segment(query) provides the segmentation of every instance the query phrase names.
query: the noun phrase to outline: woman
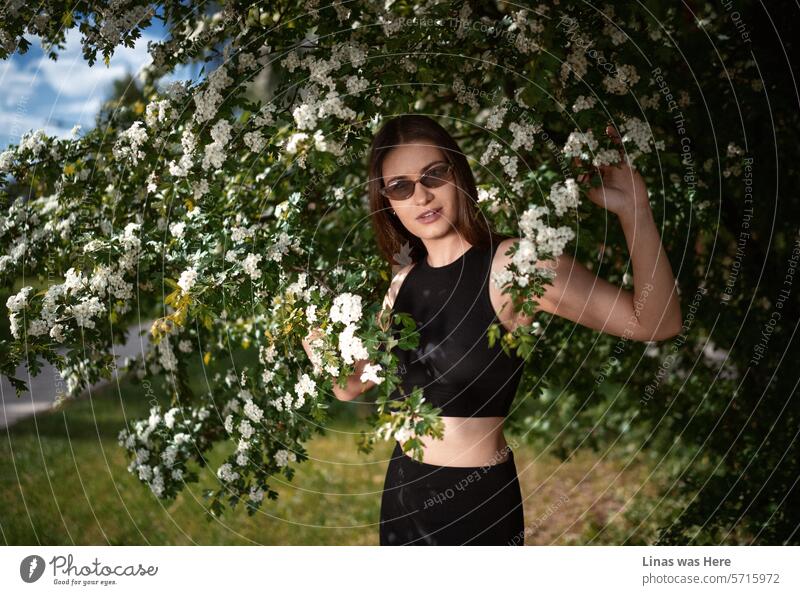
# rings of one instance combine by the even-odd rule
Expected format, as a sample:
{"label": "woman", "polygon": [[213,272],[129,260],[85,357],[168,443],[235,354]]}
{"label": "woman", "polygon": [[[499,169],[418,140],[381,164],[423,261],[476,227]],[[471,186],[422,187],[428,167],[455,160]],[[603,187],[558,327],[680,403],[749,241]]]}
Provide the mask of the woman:
{"label": "woman", "polygon": [[[385,307],[413,315],[421,338],[415,353],[397,350],[402,386],[406,394],[419,385],[427,401],[440,408],[445,430],[442,440],[423,439],[424,463],[413,459],[396,443],[385,481],[381,509],[380,544],[432,545],[524,545],[522,502],[513,453],[503,436],[503,424],[519,382],[524,361],[504,353],[498,344],[489,349],[486,330],[496,319],[509,331],[533,321],[491,281],[491,272],[502,272],[511,259],[507,253],[517,238],[504,238],[492,232],[476,206],[475,180],[467,161],[454,139],[436,122],[422,115],[403,115],[387,122],[373,140],[370,159],[369,199],[379,247],[390,263],[410,244],[412,261],[396,273],[385,298]],[[600,168],[603,184],[588,191],[589,199],[619,216],[632,259],[636,295],[600,279],[566,254],[538,266],[549,266],[556,274],[535,310],[558,315],[600,331],[641,341],[662,340],[676,335],[681,327],[681,315],[672,271],[660,241],[641,176],[627,165]],[[362,359],[344,389],[336,386],[334,392],[340,400],[352,400],[375,384],[359,380],[367,361]]]}

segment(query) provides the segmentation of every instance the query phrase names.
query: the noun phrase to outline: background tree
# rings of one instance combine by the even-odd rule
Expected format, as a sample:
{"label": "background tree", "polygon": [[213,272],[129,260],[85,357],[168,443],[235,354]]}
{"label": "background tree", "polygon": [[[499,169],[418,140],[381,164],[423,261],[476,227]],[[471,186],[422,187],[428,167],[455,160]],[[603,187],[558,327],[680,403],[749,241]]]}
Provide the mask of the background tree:
{"label": "background tree", "polygon": [[[597,333],[542,314],[532,327],[493,336],[530,359],[510,421],[513,430],[567,458],[579,448],[645,450],[676,479],[660,505],[673,507],[672,521],[662,530],[662,543],[797,543],[797,374],[785,373],[799,316],[794,277],[799,243],[792,222],[797,192],[783,187],[797,149],[782,131],[797,129],[797,95],[784,92],[794,43],[778,13],[797,10],[789,5],[646,2],[623,7],[567,1],[556,5],[471,2],[310,2],[224,3],[208,13],[177,2],[129,2],[119,14],[103,3],[78,3],[72,11],[56,2],[6,8],[0,31],[0,58],[27,49],[26,33],[42,37],[55,58],[67,28],[79,26],[86,60],[110,60],[118,44],[131,45],[155,18],[163,21],[169,34],[149,49],[154,63],[143,75],[142,112],[127,103],[80,139],[58,140],[34,132],[0,156],[6,212],[0,226],[0,274],[9,286],[21,278],[21,288],[8,299],[11,336],[0,344],[3,373],[12,377],[19,362],[54,361],[67,376],[70,397],[112,370],[111,346],[140,317],[154,317],[155,350],[130,366],[137,378],[162,377],[174,405],[122,430],[119,443],[131,452],[131,469],[161,498],[174,498],[212,443],[231,440],[231,458],[217,470],[221,487],[208,494],[214,514],[241,502],[254,511],[271,491],[267,478],[304,460],[304,445],[325,417],[333,380],[353,373],[353,361],[366,355],[380,366],[375,412],[361,447],[368,450],[375,436],[398,437],[418,455],[418,436],[437,432],[436,416],[419,391],[399,405],[386,400],[397,383],[390,349],[397,340],[374,321],[392,271],[376,251],[365,200],[367,151],[373,134],[386,116],[414,111],[439,118],[473,160],[481,209],[499,231],[525,237],[541,259],[568,249],[608,280],[630,286],[629,265],[620,226],[583,198],[577,176],[619,158],[603,132],[609,121],[621,131],[628,157],[647,179],[652,205],[681,290],[686,331],[671,341],[645,345]],[[253,354],[247,367],[234,360],[227,373],[209,381],[207,394],[193,394],[185,380],[188,360],[221,361],[235,345]],[[510,291],[540,296],[544,275],[519,255],[509,273]],[[199,80],[160,88],[157,80],[183,63],[205,63]],[[329,329],[311,366],[299,342],[317,324]]]}

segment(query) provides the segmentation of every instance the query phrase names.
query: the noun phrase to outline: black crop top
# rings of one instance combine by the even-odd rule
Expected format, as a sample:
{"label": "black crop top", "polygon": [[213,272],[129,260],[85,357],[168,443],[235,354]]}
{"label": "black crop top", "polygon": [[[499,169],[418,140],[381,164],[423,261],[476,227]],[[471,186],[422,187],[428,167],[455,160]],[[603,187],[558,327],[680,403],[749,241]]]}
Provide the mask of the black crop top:
{"label": "black crop top", "polygon": [[[473,246],[452,263],[441,267],[430,267],[425,256],[413,266],[400,287],[391,311],[408,313],[415,319],[420,337],[418,346],[415,350],[392,349],[398,360],[398,371],[405,394],[410,394],[415,386],[420,387],[427,402],[442,409],[440,415],[459,417],[506,417],[515,396],[523,370],[524,359],[514,354],[506,355],[498,340],[490,349],[487,331],[492,322],[499,322],[490,299],[489,286],[492,260],[499,244],[495,243],[490,249]],[[403,327],[393,322],[395,338]],[[391,399],[403,398],[397,389],[392,394]]]}

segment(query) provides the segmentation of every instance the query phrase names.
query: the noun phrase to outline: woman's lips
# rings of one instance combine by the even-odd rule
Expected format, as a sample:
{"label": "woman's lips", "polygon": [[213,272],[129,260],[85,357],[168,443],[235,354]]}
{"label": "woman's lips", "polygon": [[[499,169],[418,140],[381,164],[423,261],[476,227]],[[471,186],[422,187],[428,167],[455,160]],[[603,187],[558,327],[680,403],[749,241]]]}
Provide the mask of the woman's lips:
{"label": "woman's lips", "polygon": [[429,216],[425,217],[417,217],[417,220],[423,223],[431,223],[437,220],[441,217],[441,213],[442,207],[433,210],[433,214],[429,213]]}

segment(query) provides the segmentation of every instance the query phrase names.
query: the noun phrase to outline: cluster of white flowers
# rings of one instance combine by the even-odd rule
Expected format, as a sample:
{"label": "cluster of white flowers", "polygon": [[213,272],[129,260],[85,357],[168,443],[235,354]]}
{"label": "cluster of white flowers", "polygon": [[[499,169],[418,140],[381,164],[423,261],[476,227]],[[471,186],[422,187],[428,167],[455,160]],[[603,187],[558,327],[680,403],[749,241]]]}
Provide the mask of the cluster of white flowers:
{"label": "cluster of white flowers", "polygon": [[9,171],[13,165],[16,153],[11,149],[0,152],[0,174]]}
{"label": "cluster of white flowers", "polygon": [[355,76],[351,75],[345,79],[345,83],[348,93],[354,95],[360,94],[368,88],[370,84],[368,80],[362,77]]}
{"label": "cluster of white flowers", "polygon": [[558,183],[554,183],[551,187],[549,195],[549,200],[554,204],[556,215],[561,215],[569,209],[577,207],[579,202],[579,190],[578,185],[574,178],[567,178],[564,184]]}
{"label": "cluster of white flowers", "polygon": [[181,138],[181,144],[183,152],[178,162],[170,161],[168,167],[170,174],[179,177],[186,177],[193,164],[193,154],[196,147],[196,137],[188,128],[183,131]]}
{"label": "cluster of white flowers", "polygon": [[395,440],[401,443],[401,444],[416,436],[413,425],[410,420],[405,421],[407,422],[395,430],[394,435]]}
{"label": "cluster of white flowers", "polygon": [[43,128],[32,132],[27,132],[21,137],[17,152],[20,153],[30,150],[34,157],[39,157],[41,153],[46,147],[47,136]]}
{"label": "cluster of white flowers", "polygon": [[660,150],[665,150],[664,140],[656,142],[652,135],[649,125],[637,117],[625,117],[620,126],[620,130],[623,134],[622,139],[623,143],[631,142],[635,145],[636,149],[627,153],[628,159],[631,163],[642,153],[652,153],[652,146]]}
{"label": "cluster of white flowers", "polygon": [[155,13],[155,7],[148,5],[134,5],[130,7],[125,7],[126,1],[109,2],[108,8],[98,8],[95,14],[95,21],[99,28],[99,36],[111,45],[121,44],[126,34],[137,28],[141,22],[151,19]]}
{"label": "cluster of white flowers", "polygon": [[345,328],[339,335],[339,349],[343,360],[348,364],[352,364],[357,360],[368,358],[368,353],[363,344],[360,338],[355,336],[356,326],[352,324],[348,324]]}
{"label": "cluster of white flowers", "polygon": [[167,428],[171,429],[174,427],[176,416],[180,409],[173,407],[166,412],[163,417],[164,422]]}
{"label": "cluster of white flowers", "polygon": [[281,467],[287,466],[291,462],[296,462],[296,457],[295,453],[286,449],[280,449],[275,454],[275,460],[277,464]]}
{"label": "cluster of white flowers", "polygon": [[296,409],[300,407],[304,404],[304,400],[298,399],[295,401],[300,404],[296,404],[291,393],[287,391],[283,395],[270,400],[269,404],[275,407],[279,411],[291,411],[292,409]]}
{"label": "cluster of white flowers", "polygon": [[308,103],[303,103],[294,109],[292,113],[297,126],[300,130],[312,129],[317,123],[317,119],[315,113],[315,106]]}
{"label": "cluster of white flowers", "polygon": [[487,147],[485,151],[480,158],[480,164],[485,166],[486,165],[493,161],[496,156],[500,154],[502,147],[497,141],[493,140],[487,145]]}
{"label": "cluster of white flowers", "polygon": [[562,254],[567,243],[576,237],[574,230],[567,226],[561,226],[557,228],[548,226],[544,226],[537,231],[535,240],[539,251],[550,255],[554,258]]}
{"label": "cluster of white flowers", "polygon": [[[161,417],[158,406],[150,408],[149,419],[136,421],[131,429],[125,428],[118,433],[118,443],[136,456],[127,467],[129,472],[136,473],[141,480],[147,482],[157,497],[161,497],[166,489],[166,481],[170,480],[178,482],[183,480],[183,467],[190,456],[190,451],[195,449],[192,444],[192,436],[187,432],[200,430],[200,422],[208,418],[211,412],[205,407],[188,411],[173,407]],[[162,428],[158,433],[159,437],[167,436],[166,430],[175,432],[165,445],[159,456],[150,440],[151,436],[162,422],[167,429]],[[163,468],[157,464],[150,466],[151,459],[158,460],[163,464]]]}
{"label": "cluster of white flowers", "polygon": [[295,154],[297,152],[299,143],[304,140],[308,139],[308,133],[299,132],[291,135],[286,141],[284,147],[287,153],[291,154]]}
{"label": "cluster of white flowers", "polygon": [[192,266],[182,272],[179,279],[177,283],[182,290],[187,293],[191,290],[195,283],[197,278],[198,273],[194,266]]}
{"label": "cluster of white flowers", "polygon": [[305,313],[306,319],[309,324],[313,324],[317,319],[316,308],[317,308],[315,304],[309,304],[306,308]]}
{"label": "cluster of white flowers", "polygon": [[251,399],[246,400],[244,407],[244,411],[245,415],[255,423],[260,423],[263,418],[263,410]]}
{"label": "cluster of white flowers", "polygon": [[292,237],[285,231],[281,231],[278,236],[269,246],[267,252],[267,259],[276,262],[281,262],[284,254],[286,254],[290,248],[296,251],[300,251],[300,240],[299,236]]}
{"label": "cluster of white flowers", "polygon": [[67,313],[73,315],[78,326],[86,328],[95,328],[95,322],[93,318],[106,310],[106,306],[95,296],[85,296],[81,298],[80,302],[67,308]]}
{"label": "cluster of white flowers", "polygon": [[572,111],[576,113],[583,110],[587,109],[591,109],[596,103],[596,98],[592,96],[585,97],[587,96],[579,95],[572,106]]}
{"label": "cluster of white flowers", "polygon": [[530,280],[528,275],[535,271],[535,265],[539,258],[538,252],[533,241],[524,237],[519,240],[517,249],[510,261],[517,267],[518,272],[522,275],[520,285],[527,286]]}
{"label": "cluster of white flowers", "polygon": [[478,202],[494,201],[498,198],[499,188],[495,186],[492,186],[488,188],[478,187]]}
{"label": "cluster of white flowers", "polygon": [[223,100],[222,90],[223,90],[234,81],[227,73],[225,65],[219,67],[208,76],[208,80],[206,88],[195,93],[193,98],[195,102],[196,108],[194,119],[199,123],[205,122],[209,120],[216,114],[219,107]]}
{"label": "cluster of white flowers", "polygon": [[121,160],[128,159],[135,165],[144,157],[144,153],[141,148],[148,138],[147,132],[143,127],[143,122],[137,120],[126,130],[120,134],[112,150],[113,154],[116,158]]}
{"label": "cluster of white flowers", "polygon": [[186,226],[185,222],[175,222],[170,225],[170,231],[173,236],[177,239],[181,239],[184,235],[185,227]]}
{"label": "cluster of white flowers", "polygon": [[167,121],[171,115],[170,108],[170,101],[165,99],[151,102],[146,106],[145,113],[145,121],[148,127],[152,128],[159,124]]}
{"label": "cluster of white flowers", "polygon": [[[255,434],[255,429],[247,418],[240,421],[238,428],[243,440],[248,440]],[[232,432],[232,423],[233,415],[228,415],[225,420],[226,428],[230,432]]]}
{"label": "cluster of white flowers", "polygon": [[[174,353],[169,335],[161,337],[156,346],[159,356],[159,362],[164,369],[171,372],[175,372],[177,369],[177,359]],[[172,327],[170,331],[172,333]]]}
{"label": "cluster of white flowers", "polygon": [[741,156],[745,154],[745,150],[733,142],[730,142],[727,147],[726,154],[729,158]]}
{"label": "cluster of white flowers", "polygon": [[541,130],[541,126],[538,124],[525,123],[521,124],[513,122],[509,126],[509,130],[512,132],[513,136],[511,143],[511,148],[515,150],[522,146],[527,150],[532,150],[536,134]]}
{"label": "cluster of white flowers", "polygon": [[479,108],[479,104],[474,93],[465,85],[462,78],[456,75],[453,80],[453,88],[456,92],[456,101],[462,104],[468,104],[473,110],[477,111]]}
{"label": "cluster of white flowers", "polygon": [[[193,195],[196,200],[209,193],[209,189],[210,189],[208,181],[206,179],[202,179],[197,181],[193,182]],[[199,215],[199,209],[198,212]]]}
{"label": "cluster of white flowers", "polygon": [[246,146],[254,153],[260,153],[266,145],[266,141],[263,135],[260,131],[252,131],[244,134],[243,140]]}
{"label": "cluster of white flowers", "polygon": [[610,148],[608,149],[599,149],[594,155],[592,161],[592,165],[596,166],[596,167],[614,164],[620,161],[620,155],[618,150]]}
{"label": "cluster of white flowers", "polygon": [[590,160],[592,155],[598,147],[598,142],[594,137],[593,131],[590,129],[584,133],[577,131],[571,132],[562,150],[565,156],[570,157],[577,157],[586,161]]}
{"label": "cluster of white flowers", "polygon": [[390,420],[382,424],[376,431],[376,436],[385,440],[395,439],[402,444],[416,436],[413,420],[408,414],[402,412],[392,411]]}
{"label": "cluster of white flowers", "polygon": [[249,275],[251,279],[256,280],[262,276],[262,271],[258,267],[259,262],[263,259],[262,254],[257,254],[249,253],[242,263],[243,270]]}
{"label": "cluster of white flowers", "polygon": [[210,132],[213,142],[209,143],[205,148],[205,152],[202,164],[203,169],[207,171],[210,167],[221,168],[226,157],[225,149],[231,137],[232,126],[227,120],[223,119],[215,123]]}
{"label": "cluster of white flowers", "polygon": [[610,14],[606,14],[606,20],[602,32],[609,37],[615,46],[620,45],[628,40],[628,36],[616,23],[616,19],[613,18],[613,9]]}
{"label": "cluster of white flowers", "polygon": [[255,66],[256,62],[255,57],[251,54],[247,52],[241,52],[238,57],[238,63],[237,70],[241,72],[245,71]]}
{"label": "cluster of white flowers", "polygon": [[382,371],[381,365],[377,364],[366,364],[360,377],[360,382],[366,382],[371,381],[378,385],[379,385],[383,382],[384,378],[377,375]]}
{"label": "cluster of white flowers", "polygon": [[[124,252],[117,261],[118,268],[103,264],[97,265],[90,279],[72,267],[67,270],[64,283],[51,285],[47,290],[42,301],[40,318],[31,321],[28,331],[30,335],[37,336],[47,334],[54,340],[60,343],[65,341],[65,328],[59,319],[59,298],[72,297],[78,299],[77,303],[67,306],[64,311],[64,315],[75,319],[77,326],[83,328],[95,328],[96,324],[94,318],[106,310],[105,299],[110,296],[122,301],[114,306],[119,313],[125,313],[131,308],[130,301],[133,296],[133,284],[125,281],[123,274],[134,268],[139,255],[141,244],[139,239],[134,235],[139,225],[131,222],[125,228],[122,235],[117,238]],[[88,253],[108,245],[98,240],[94,246],[88,245],[84,250]],[[12,331],[19,331],[12,316]]]}
{"label": "cluster of white flowers", "polygon": [[569,77],[572,72],[577,80],[582,79],[588,70],[588,61],[585,55],[584,47],[580,44],[576,44],[570,52],[566,60],[561,67],[560,75],[562,82],[566,83]]}
{"label": "cluster of white flowers", "polygon": [[232,482],[239,478],[239,473],[233,470],[233,468],[230,463],[225,463],[220,466],[217,472],[217,476],[222,480],[227,483]]}
{"label": "cluster of white flowers", "polygon": [[309,130],[315,128],[320,120],[328,116],[334,116],[343,120],[353,120],[357,115],[355,111],[345,105],[342,98],[337,91],[331,90],[321,101],[314,101],[310,99],[293,110],[293,116],[299,130]]}
{"label": "cluster of white flowers", "polygon": [[300,404],[295,403],[295,408],[301,407],[304,402],[304,396],[307,395],[313,398],[316,396],[316,382],[305,373],[304,372],[294,387],[297,398]]}
{"label": "cluster of white flowers", "polygon": [[33,289],[31,286],[25,286],[17,294],[10,296],[7,300],[6,305],[9,311],[9,315],[10,329],[13,337],[19,339],[22,319],[18,315],[28,304],[28,296]]}
{"label": "cluster of white flowers", "polygon": [[635,67],[631,65],[621,65],[616,70],[613,76],[606,76],[603,81],[603,85],[608,92],[619,95],[624,95],[634,85],[641,79]]}
{"label": "cluster of white flowers", "polygon": [[234,225],[231,229],[231,241],[236,244],[241,242],[248,238],[253,236],[255,230],[237,225]]}
{"label": "cluster of white flowers", "polygon": [[130,299],[133,295],[133,284],[125,281],[120,271],[116,271],[110,266],[101,264],[96,269],[92,277],[89,282],[89,287],[94,291],[102,296],[107,293],[119,299],[126,300]]}
{"label": "cluster of white flowers", "polygon": [[518,174],[518,160],[515,156],[511,155],[503,154],[499,160],[502,165],[505,172],[512,180],[516,178]]}
{"label": "cluster of white flowers", "polygon": [[499,130],[503,124],[504,119],[507,112],[508,108],[501,105],[496,105],[491,110],[488,115],[485,126],[488,130]]}
{"label": "cluster of white flowers", "polygon": [[549,214],[549,210],[546,206],[532,205],[521,216],[519,225],[522,236],[518,242],[510,263],[516,267],[516,274],[508,268],[500,272],[493,272],[491,277],[496,286],[501,289],[510,284],[514,284],[520,287],[527,287],[531,281],[531,275],[535,275],[550,278],[553,271],[545,266],[539,266],[538,261],[543,258],[556,258],[562,253],[567,243],[575,237],[575,233],[570,227],[564,226],[556,228],[547,225],[541,218]]}
{"label": "cluster of white flowers", "polygon": [[260,127],[269,126],[275,123],[273,112],[275,112],[277,108],[273,103],[266,103],[260,108],[258,113],[253,116],[253,122],[256,127]]}
{"label": "cluster of white flowers", "polygon": [[330,312],[330,317],[333,322],[338,322],[347,325],[358,322],[361,318],[362,314],[362,301],[361,296],[350,293],[344,293],[339,295],[334,300]]}
{"label": "cluster of white flowers", "polygon": [[140,228],[140,224],[131,222],[127,224],[119,241],[123,253],[118,261],[121,270],[128,272],[133,271],[136,267],[141,251],[141,241],[136,234]]}

